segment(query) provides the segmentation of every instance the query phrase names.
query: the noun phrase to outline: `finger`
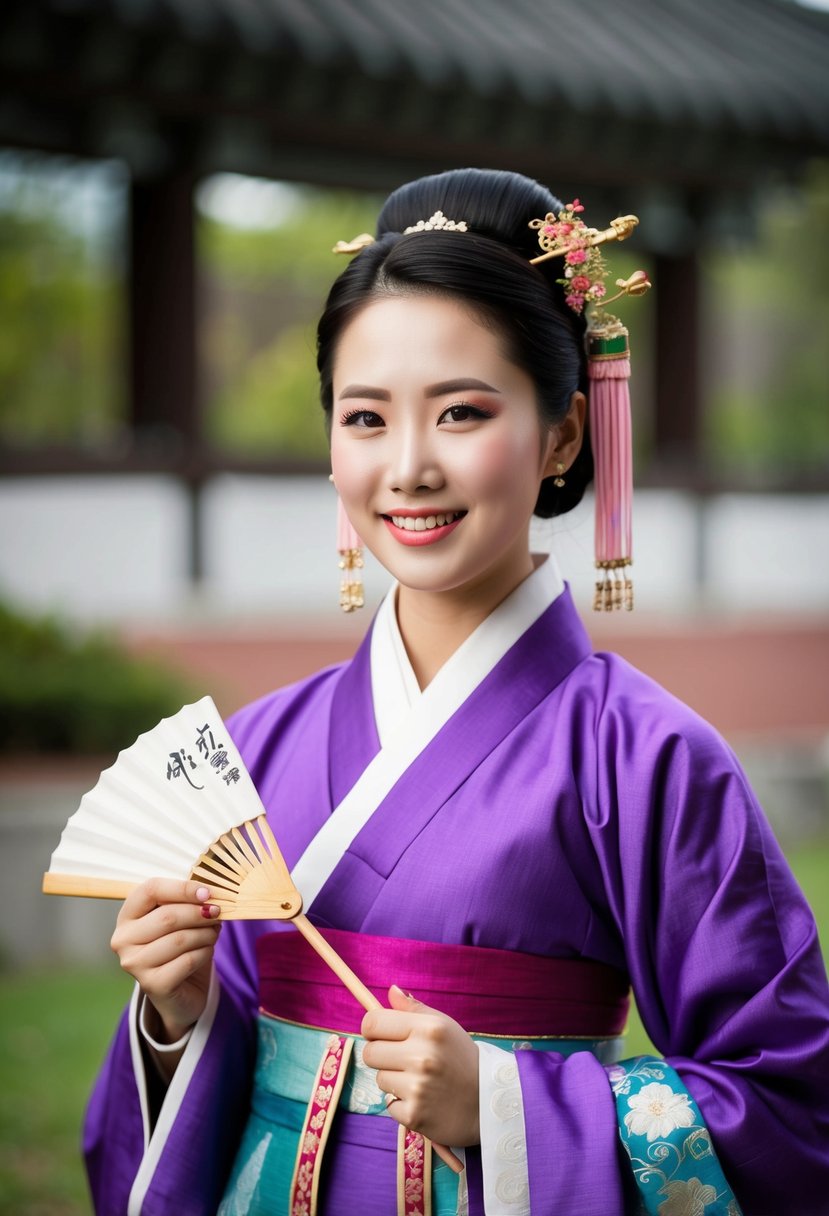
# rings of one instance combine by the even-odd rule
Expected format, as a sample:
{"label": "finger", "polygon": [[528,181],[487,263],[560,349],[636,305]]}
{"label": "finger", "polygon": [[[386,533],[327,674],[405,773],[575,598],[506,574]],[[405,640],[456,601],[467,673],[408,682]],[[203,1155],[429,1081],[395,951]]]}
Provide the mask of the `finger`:
{"label": "finger", "polygon": [[113,949],[118,953],[123,948],[135,945],[143,945],[160,938],[187,929],[205,926],[205,922],[215,921],[218,916],[218,906],[210,904],[175,903],[156,906],[139,918],[119,918],[111,943]]}
{"label": "finger", "polygon": [[411,1061],[411,1050],[407,1041],[376,1040],[371,1042],[367,1042],[363,1049],[363,1061],[368,1067],[376,1070],[380,1069],[402,1073],[406,1071],[408,1065]]}
{"label": "finger", "polygon": [[[394,1103],[395,1108],[399,1108],[406,1102],[410,1100],[410,1082],[405,1073],[401,1071],[383,1069],[376,1073],[376,1080],[378,1087],[384,1095],[390,1094],[401,1100]],[[391,1111],[391,1104],[387,1100],[387,1106]],[[400,1121],[404,1121],[401,1115]]]}
{"label": "finger", "polygon": [[166,935],[143,945],[136,944],[123,949],[121,956],[122,966],[131,971],[140,969],[145,972],[159,969],[179,957],[204,948],[212,948],[215,944],[218,930],[216,926],[196,929],[188,929]]}
{"label": "finger", "polygon": [[168,999],[180,989],[197,972],[210,964],[213,950],[211,945],[190,951],[145,975],[139,981],[141,989],[151,997],[161,997]]}
{"label": "finger", "polygon": [[399,1011],[386,1009],[375,1009],[366,1013],[361,1024],[361,1033],[364,1038],[371,1040],[403,1041],[408,1037],[413,1027],[413,1015]]}
{"label": "finger", "polygon": [[119,918],[136,919],[157,907],[165,904],[186,903],[199,904],[207,902],[210,898],[209,888],[202,882],[160,878],[151,878],[140,884],[128,895],[119,914]]}
{"label": "finger", "polygon": [[393,984],[388,991],[390,1007],[395,1010],[406,1012],[415,1012],[425,1010],[431,1012],[435,1012],[418,1000],[412,993],[405,991],[397,984]]}

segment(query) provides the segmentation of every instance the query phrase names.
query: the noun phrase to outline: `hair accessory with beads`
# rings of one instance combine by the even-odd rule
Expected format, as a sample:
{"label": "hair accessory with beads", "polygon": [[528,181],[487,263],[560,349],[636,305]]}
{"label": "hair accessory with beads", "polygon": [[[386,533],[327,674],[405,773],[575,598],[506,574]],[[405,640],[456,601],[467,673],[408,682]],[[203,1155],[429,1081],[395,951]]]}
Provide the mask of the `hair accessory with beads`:
{"label": "hair accessory with beads", "polygon": [[468,227],[466,221],[455,221],[446,218],[441,210],[437,210],[428,220],[420,220],[415,224],[404,229],[402,235],[430,231],[449,231],[468,232]]}
{"label": "hair accessory with beads", "polygon": [[630,364],[628,331],[618,318],[605,311],[607,305],[627,295],[643,295],[651,285],[646,272],[640,269],[627,279],[616,279],[617,293],[608,297],[605,282],[609,273],[599,246],[609,241],[626,239],[639,222],[632,215],[616,218],[606,230],[590,229],[580,216],[584,209],[578,198],[558,212],[530,222],[530,227],[537,230],[542,254],[530,261],[534,264],[562,256],[566,268],[557,283],[563,288],[567,305],[578,314],[587,313],[587,350],[590,387],[590,428],[595,467],[595,557],[599,575],[593,604],[595,610],[633,609],[633,588],[629,568],[632,564],[632,447],[629,390]]}

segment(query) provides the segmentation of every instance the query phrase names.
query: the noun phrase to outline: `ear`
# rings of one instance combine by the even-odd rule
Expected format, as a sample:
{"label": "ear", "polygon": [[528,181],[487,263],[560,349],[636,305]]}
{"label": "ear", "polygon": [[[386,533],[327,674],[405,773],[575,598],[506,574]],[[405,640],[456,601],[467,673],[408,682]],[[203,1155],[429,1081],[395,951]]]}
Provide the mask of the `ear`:
{"label": "ear", "polygon": [[544,478],[560,473],[558,465],[563,464],[566,471],[572,465],[582,445],[587,402],[584,392],[576,391],[572,395],[568,412],[564,418],[550,433],[551,441],[542,475]]}

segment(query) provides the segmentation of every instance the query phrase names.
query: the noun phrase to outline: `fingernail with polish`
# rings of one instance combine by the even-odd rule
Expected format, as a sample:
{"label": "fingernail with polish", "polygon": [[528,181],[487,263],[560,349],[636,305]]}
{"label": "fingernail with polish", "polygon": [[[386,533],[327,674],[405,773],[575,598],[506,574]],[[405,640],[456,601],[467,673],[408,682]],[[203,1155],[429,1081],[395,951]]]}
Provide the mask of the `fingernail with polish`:
{"label": "fingernail with polish", "polygon": [[197,889],[195,896],[199,902],[203,903],[209,898],[210,892],[207,887],[202,886]]}
{"label": "fingernail with polish", "polygon": [[201,909],[201,914],[204,919],[214,919],[219,916],[220,908],[216,905],[208,904],[204,904]]}

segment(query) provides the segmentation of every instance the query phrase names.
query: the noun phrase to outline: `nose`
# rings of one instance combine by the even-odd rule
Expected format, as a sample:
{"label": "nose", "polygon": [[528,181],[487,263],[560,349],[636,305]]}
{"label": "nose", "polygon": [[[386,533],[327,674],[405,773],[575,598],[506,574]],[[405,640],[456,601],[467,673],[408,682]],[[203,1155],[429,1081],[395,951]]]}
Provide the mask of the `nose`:
{"label": "nose", "polygon": [[445,483],[431,434],[426,428],[412,424],[399,430],[390,463],[389,475],[391,491],[403,495],[413,495],[436,490]]}

